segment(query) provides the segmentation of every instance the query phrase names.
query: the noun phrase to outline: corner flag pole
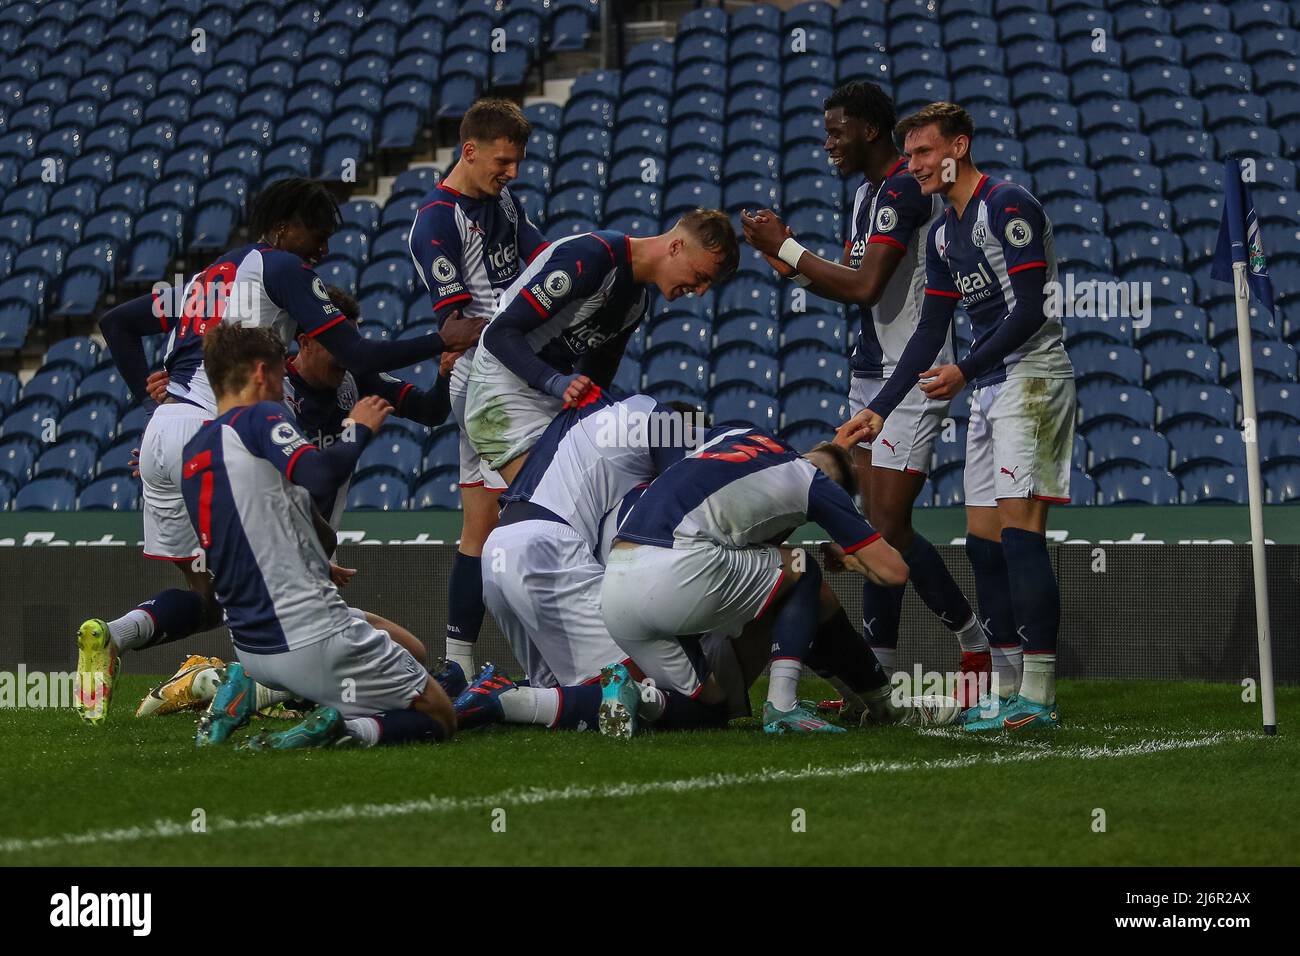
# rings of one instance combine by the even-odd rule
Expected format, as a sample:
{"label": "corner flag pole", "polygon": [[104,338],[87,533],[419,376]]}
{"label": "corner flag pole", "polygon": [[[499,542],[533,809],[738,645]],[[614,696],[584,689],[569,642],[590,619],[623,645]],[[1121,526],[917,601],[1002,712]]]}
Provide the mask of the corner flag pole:
{"label": "corner flag pole", "polygon": [[[1273,298],[1260,236],[1260,228],[1249,192],[1242,180],[1238,161],[1229,159],[1225,163],[1225,199],[1218,244],[1212,269],[1212,278],[1234,282],[1242,394],[1252,558],[1260,676],[1260,695],[1264,735],[1275,735],[1277,730],[1271,644],[1262,492],[1254,380],[1252,336],[1249,313],[1250,292],[1253,287],[1260,304],[1273,312]],[[1230,279],[1226,268],[1231,262]]]}

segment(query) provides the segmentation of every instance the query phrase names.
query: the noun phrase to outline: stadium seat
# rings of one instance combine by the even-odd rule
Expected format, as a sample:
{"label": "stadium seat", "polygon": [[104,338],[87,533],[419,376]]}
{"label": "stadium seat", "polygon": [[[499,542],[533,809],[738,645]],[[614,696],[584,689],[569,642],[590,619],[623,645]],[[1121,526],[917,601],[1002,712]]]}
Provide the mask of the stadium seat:
{"label": "stadium seat", "polygon": [[1234,425],[1237,419],[1236,402],[1231,392],[1222,386],[1174,381],[1167,381],[1155,387],[1152,391],[1158,404],[1158,425],[1163,432],[1177,422],[1188,420],[1199,420],[1216,425]]}
{"label": "stadium seat", "polygon": [[126,474],[119,473],[99,478],[84,487],[79,495],[78,509],[85,510],[139,511],[140,501],[139,481]]}
{"label": "stadium seat", "polygon": [[1122,346],[1099,343],[1085,343],[1072,347],[1069,351],[1070,360],[1074,367],[1076,380],[1081,384],[1088,381],[1109,381],[1124,385],[1139,385],[1143,383],[1145,363],[1143,355],[1135,349]]}
{"label": "stadium seat", "polygon": [[355,473],[359,479],[376,472],[390,472],[403,476],[409,483],[420,476],[423,466],[423,450],[421,441],[399,436],[385,436],[371,441],[357,461]]}
{"label": "stadium seat", "polygon": [[1287,462],[1265,469],[1262,477],[1266,491],[1266,502],[1273,504],[1294,503],[1300,501],[1300,463]]}
{"label": "stadium seat", "polygon": [[1096,478],[1098,501],[1104,505],[1141,504],[1178,504],[1181,499],[1181,487],[1175,477],[1165,469],[1124,466],[1110,470]]}
{"label": "stadium seat", "polygon": [[1156,422],[1156,401],[1151,393],[1142,388],[1103,382],[1091,382],[1078,387],[1077,398],[1080,411],[1079,427],[1087,435],[1093,428],[1104,423],[1117,421],[1140,427],[1150,427]]}
{"label": "stadium seat", "polygon": [[1180,474],[1189,468],[1212,464],[1223,466],[1244,466],[1246,454],[1241,432],[1236,429],[1190,420],[1172,426],[1166,432],[1172,451],[1173,472]]}
{"label": "stadium seat", "polygon": [[850,417],[846,393],[810,384],[806,384],[787,393],[781,400],[782,426],[787,429],[803,424],[814,423],[829,427],[832,432]]}
{"label": "stadium seat", "polygon": [[1070,505],[1083,506],[1090,506],[1096,503],[1098,490],[1096,481],[1090,476],[1082,471],[1072,470],[1070,478]]}
{"label": "stadium seat", "polygon": [[1220,356],[1217,350],[1205,344],[1159,340],[1146,345],[1142,350],[1150,369],[1147,385],[1154,385],[1164,381],[1178,380],[1209,384],[1216,384],[1219,379]]}
{"label": "stadium seat", "polygon": [[20,485],[30,480],[33,474],[39,451],[42,446],[29,435],[17,434],[0,439],[0,475],[5,475],[12,479],[15,485]]}
{"label": "stadium seat", "polygon": [[1089,430],[1087,437],[1087,443],[1090,455],[1087,472],[1096,477],[1117,466],[1136,466],[1168,470],[1170,465],[1170,442],[1168,438],[1149,429],[1136,428],[1121,423],[1113,423]]}
{"label": "stadium seat", "polygon": [[60,476],[38,478],[19,489],[13,500],[12,511],[71,511],[75,509],[77,490],[75,482]]}
{"label": "stadium seat", "polygon": [[409,489],[406,482],[395,474],[374,473],[353,482],[349,489],[347,500],[347,509],[360,511],[377,510],[387,511],[406,510],[408,503]]}
{"label": "stadium seat", "polygon": [[1186,500],[1190,503],[1217,503],[1246,504],[1248,497],[1245,468],[1224,468],[1220,465],[1193,467],[1181,474],[1180,479]]}

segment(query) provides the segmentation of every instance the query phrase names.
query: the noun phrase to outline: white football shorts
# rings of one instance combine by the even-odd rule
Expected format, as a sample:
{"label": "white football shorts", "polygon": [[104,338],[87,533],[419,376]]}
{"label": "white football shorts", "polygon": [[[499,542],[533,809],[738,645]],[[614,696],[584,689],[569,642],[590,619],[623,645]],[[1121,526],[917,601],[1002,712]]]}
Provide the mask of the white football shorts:
{"label": "white football shorts", "polygon": [[527,453],[563,407],[562,401],[532,388],[502,365],[481,343],[476,349],[469,373],[464,415],[466,432],[472,447],[485,461],[489,468],[499,472],[502,467],[519,456]]}
{"label": "white football shorts", "polygon": [[199,552],[198,538],[187,511],[182,491],[183,448],[210,416],[204,409],[186,402],[173,401],[159,406],[152,414],[141,440],[139,469],[142,482],[144,552],[146,557],[170,560],[193,559]]}
{"label": "white football shorts", "polygon": [[1070,378],[1018,377],[973,390],[964,473],[964,493],[966,506],[991,507],[1001,498],[1031,498],[1056,503],[1068,503],[1076,405],[1074,380]]}
{"label": "white football shorts", "polygon": [[[904,398],[885,420],[881,433],[871,442],[860,442],[859,447],[872,451],[871,466],[925,475],[929,473],[934,445],[941,432],[950,402],[929,399],[916,385],[907,392]],[[849,400],[851,415],[856,415],[868,406],[884,386],[886,378],[853,377],[850,385]]]}
{"label": "white football shorts", "polygon": [[465,414],[469,375],[477,347],[465,352],[454,364],[449,384],[449,391],[451,411],[458,428],[459,454],[459,487],[482,487],[489,490],[503,492],[507,485],[497,472],[491,469],[475,450],[469,439],[466,428]]}

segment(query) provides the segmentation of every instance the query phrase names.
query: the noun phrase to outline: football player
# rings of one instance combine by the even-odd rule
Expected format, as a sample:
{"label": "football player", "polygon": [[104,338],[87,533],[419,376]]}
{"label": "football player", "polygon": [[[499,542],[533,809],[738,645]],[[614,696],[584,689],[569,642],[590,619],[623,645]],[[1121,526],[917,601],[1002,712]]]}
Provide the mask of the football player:
{"label": "football player", "polygon": [[[408,238],[411,255],[431,300],[434,316],[441,323],[458,313],[486,321],[492,314],[503,291],[516,279],[523,264],[533,261],[547,243],[507,187],[517,175],[532,128],[518,106],[509,100],[489,98],[473,103],[459,124],[460,157],[446,177],[421,203]],[[461,534],[448,583],[447,657],[460,665],[466,674],[474,674],[473,647],[478,638],[484,615],[480,566],[483,543],[497,521],[498,497],[508,485],[475,451],[466,434],[465,410],[467,377],[475,352],[472,347],[463,354],[447,353],[442,363],[442,375],[449,378],[453,414],[460,430],[460,488],[463,518]]]}
{"label": "football player", "polygon": [[83,675],[75,706],[85,721],[100,723],[106,716],[122,652],[177,640],[216,625],[221,620],[208,571],[196,557],[201,555],[180,494],[181,450],[217,407],[204,367],[202,347],[205,334],[222,323],[271,328],[285,344],[300,332],[315,339],[356,375],[400,367],[474,343],[482,321],[463,319],[445,323],[440,333],[389,342],[367,341],[330,301],[324,283],[311,267],[327,250],[327,241],[341,221],[338,206],[325,185],[313,180],[292,177],[272,184],[254,201],[250,232],[259,239],[226,253],[188,281],[184,289],[144,295],[106,313],[100,324],[117,367],[137,398],[144,399],[147,368],[141,338],[169,331],[170,342],[166,358],[168,400],[154,411],[142,440],[140,470],[143,486],[145,555],[175,564],[189,588],[165,590],[116,620],[87,619],[78,631],[78,672]]}
{"label": "football player", "polygon": [[519,472],[530,448],[563,407],[590,400],[611,383],[628,341],[646,313],[649,283],[655,285],[669,302],[687,293],[700,295],[735,272],[739,257],[736,238],[729,219],[722,211],[697,209],[682,217],[666,234],[641,239],[606,229],[553,241],[525,268],[503,296],[476,351],[469,376],[466,415],[469,438],[476,451],[509,483]]}
{"label": "football player", "polygon": [[[818,630],[835,630],[866,646],[822,580],[819,565],[802,550],[781,545],[789,534],[809,520],[823,526],[837,546],[835,557],[851,570],[891,587],[907,581],[907,566],[898,553],[864,519],[852,501],[856,480],[847,447],[860,437],[850,429],[841,429],[834,443],[823,443],[802,456],[760,428],[723,426],[711,429],[705,443],[655,478],[619,526],[602,583],[601,609],[611,637],[658,688],[673,690],[699,723],[718,723],[725,693],[701,657],[695,637],[711,631],[738,635],[753,620],[772,614],[770,681],[762,722],[767,733],[840,731],[816,716],[797,700],[798,679]],[[872,673],[858,692],[862,705],[884,707],[890,690],[886,674],[871,655]]]}
{"label": "football player", "polygon": [[[981,174],[972,159],[973,120],[955,103],[934,103],[900,122],[897,131],[909,156],[909,168],[924,195],[943,195],[950,205],[930,229],[926,243],[926,295],[920,322],[890,379],[857,418],[876,435],[919,380],[927,397],[947,401],[970,383],[974,387],[965,461],[966,545],[975,574],[978,602],[991,626],[1000,692],[1013,691],[1008,700],[983,702],[966,713],[967,730],[1010,729],[1059,725],[1054,672],[1061,603],[1045,536],[1049,504],[1068,501],[1075,409],[1074,371],[1064,348],[1060,320],[1046,308],[1046,296],[1058,279],[1051,224],[1039,202],[1023,187]],[[970,316],[975,337],[968,355],[955,364],[940,359],[958,301]],[[1023,640],[1023,675],[1015,674]]]}
{"label": "football player", "polygon": [[[817,294],[858,307],[859,333],[851,357],[850,410],[855,414],[865,408],[890,376],[919,320],[925,285],[924,237],[944,206],[938,194],[923,195],[892,140],[896,112],[891,98],[874,83],[855,82],[842,85],[825,102],[826,152],[842,177],[860,176],[842,262],[830,262],[803,248],[771,210],[742,218],[746,238],[782,274]],[[959,684],[959,692],[990,670],[989,646],[983,628],[935,547],[912,527],[913,502],[924,487],[935,442],[948,411],[948,400],[931,399],[917,386],[907,393],[875,440],[862,442],[854,450],[863,510],[885,539],[902,553],[918,595],[956,637],[962,651],[961,670],[974,678]],[[885,669],[892,672],[904,589],[881,586],[868,579],[863,582],[863,627],[868,640]],[[952,361],[952,340],[948,336],[939,348],[942,361]],[[971,686],[968,696],[973,705],[979,692]]]}
{"label": "football player", "polygon": [[351,472],[361,452],[392,409],[377,395],[361,399],[352,409],[353,439],[318,450],[289,421],[282,403],[284,350],[280,339],[268,329],[220,323],[206,334],[203,357],[217,406],[215,419],[204,424],[184,448],[182,492],[189,520],[212,571],[216,596],[225,612],[239,663],[232,664],[199,728],[195,742],[206,746],[224,741],[252,715],[252,680],[319,705],[305,721],[285,731],[259,733],[246,744],[253,749],[290,749],[334,743],[344,738],[365,745],[447,740],[455,731],[455,717],[448,696],[411,653],[346,605],[331,578],[328,554],[334,543],[322,537],[311,500],[327,500]]}

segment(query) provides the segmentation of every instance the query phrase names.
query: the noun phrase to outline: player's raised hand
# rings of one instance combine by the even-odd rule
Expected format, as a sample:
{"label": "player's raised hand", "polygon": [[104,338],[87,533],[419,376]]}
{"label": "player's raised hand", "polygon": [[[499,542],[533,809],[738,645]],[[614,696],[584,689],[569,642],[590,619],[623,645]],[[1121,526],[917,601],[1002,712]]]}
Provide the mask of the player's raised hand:
{"label": "player's raised hand", "polygon": [[790,236],[790,232],[776,213],[769,209],[763,209],[751,216],[746,210],[742,210],[741,220],[746,241],[753,247],[765,255],[775,257],[786,239]]}
{"label": "player's raised hand", "polygon": [[358,570],[343,567],[331,562],[330,565],[330,577],[332,581],[336,586],[341,588],[347,586],[356,575]]}
{"label": "player's raised hand", "polygon": [[157,403],[162,404],[167,396],[167,386],[170,380],[167,370],[158,370],[149,375],[146,382],[146,390],[151,399]]}
{"label": "player's raised hand", "polygon": [[375,395],[370,395],[359,400],[353,407],[349,415],[350,419],[357,424],[366,426],[373,432],[377,432],[393,409],[387,401]]}
{"label": "player's raised hand", "polygon": [[872,441],[880,432],[884,420],[880,415],[869,409],[864,409],[839,427],[836,433],[833,443],[849,451],[861,442]]}
{"label": "player's raised hand", "polygon": [[127,463],[133,477],[140,478],[140,473],[139,468],[140,448],[133,448],[131,451],[131,457]]}
{"label": "player's raised hand", "polygon": [[451,313],[441,327],[440,332],[444,346],[444,351],[463,352],[475,344],[486,325],[486,320],[463,318],[459,310]]}
{"label": "player's raised hand", "polygon": [[920,388],[930,399],[948,400],[956,396],[966,385],[966,378],[957,365],[949,364],[932,368],[920,374]]}
{"label": "player's raised hand", "polygon": [[461,351],[444,351],[440,359],[439,373],[444,379],[449,377],[456,362],[464,353]]}

